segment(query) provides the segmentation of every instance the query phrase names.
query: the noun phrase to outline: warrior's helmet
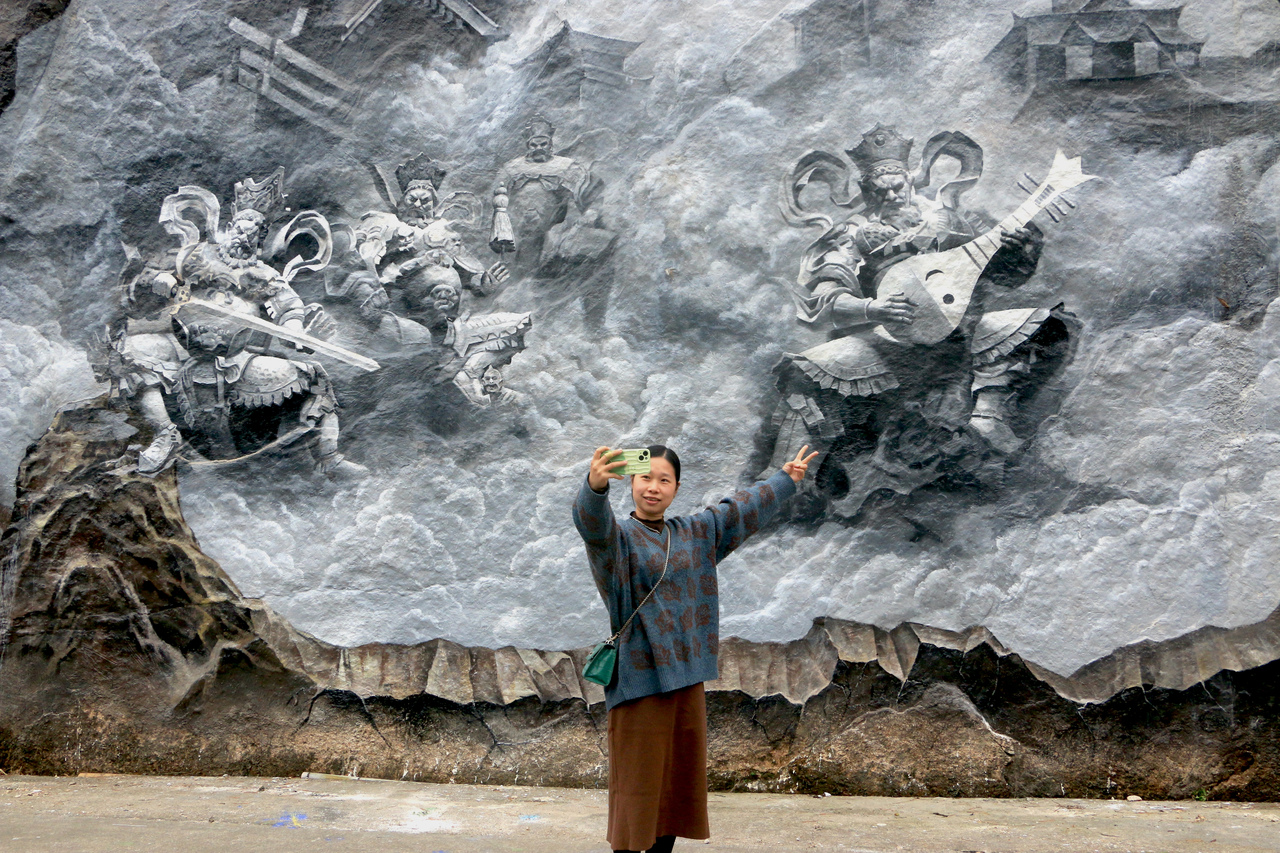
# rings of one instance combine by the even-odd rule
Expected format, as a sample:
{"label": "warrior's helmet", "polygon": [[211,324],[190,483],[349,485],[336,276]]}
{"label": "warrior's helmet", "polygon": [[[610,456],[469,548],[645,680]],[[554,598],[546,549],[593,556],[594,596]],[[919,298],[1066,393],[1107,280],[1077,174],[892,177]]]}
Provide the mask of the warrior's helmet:
{"label": "warrior's helmet", "polygon": [[551,122],[541,115],[535,115],[525,125],[522,132],[528,154],[533,159],[537,161],[547,161],[554,153],[552,148],[555,128]]}
{"label": "warrior's helmet", "polygon": [[894,128],[878,123],[872,130],[864,134],[859,144],[845,152],[858,169],[864,181],[889,171],[909,172],[908,161],[914,139],[902,137]]}
{"label": "warrior's helmet", "polygon": [[419,155],[401,164],[396,170],[396,178],[402,192],[407,193],[412,189],[429,187],[433,193],[437,192],[447,172],[440,164],[423,154]]}
{"label": "warrior's helmet", "polygon": [[261,179],[247,178],[234,184],[234,215],[246,211],[257,211],[270,224],[284,208],[286,196],[283,192],[284,167],[280,166],[269,175]]}

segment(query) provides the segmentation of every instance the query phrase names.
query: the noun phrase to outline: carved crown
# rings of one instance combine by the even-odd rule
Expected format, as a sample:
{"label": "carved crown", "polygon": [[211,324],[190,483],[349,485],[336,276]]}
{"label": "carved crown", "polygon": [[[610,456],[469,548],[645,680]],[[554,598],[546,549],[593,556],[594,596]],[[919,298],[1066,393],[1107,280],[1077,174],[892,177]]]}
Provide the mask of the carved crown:
{"label": "carved crown", "polygon": [[396,170],[396,178],[402,192],[407,192],[414,187],[428,185],[437,191],[447,172],[438,163],[423,154],[419,155],[401,164]]}
{"label": "carved crown", "polygon": [[234,215],[246,210],[254,210],[261,214],[268,223],[272,221],[284,207],[286,197],[283,191],[284,166],[280,166],[268,176],[260,179],[247,178],[234,184]]}
{"label": "carved crown", "polygon": [[523,137],[526,142],[530,139],[536,137],[542,137],[553,138],[555,131],[555,127],[551,122],[541,115],[535,115],[526,123],[522,131]]}
{"label": "carved crown", "polygon": [[906,170],[913,139],[903,137],[893,128],[878,123],[873,129],[864,134],[859,145],[851,149],[846,149],[846,153],[864,176],[879,168],[889,166],[900,167]]}

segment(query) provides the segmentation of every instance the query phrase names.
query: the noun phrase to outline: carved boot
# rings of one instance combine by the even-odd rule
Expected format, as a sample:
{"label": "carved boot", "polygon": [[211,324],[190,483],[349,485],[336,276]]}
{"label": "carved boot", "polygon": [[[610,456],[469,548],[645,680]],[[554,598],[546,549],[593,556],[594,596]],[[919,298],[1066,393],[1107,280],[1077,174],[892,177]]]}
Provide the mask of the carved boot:
{"label": "carved boot", "polygon": [[182,443],[182,438],[176,425],[171,423],[157,431],[152,442],[138,454],[137,472],[142,476],[153,477],[172,464]]}
{"label": "carved boot", "polygon": [[330,412],[322,417],[316,427],[318,435],[312,447],[312,452],[316,462],[316,470],[328,478],[340,481],[354,481],[365,477],[370,473],[366,467],[346,459],[338,450],[338,421],[336,413]]}
{"label": "carved boot", "polygon": [[778,430],[769,464],[757,476],[758,480],[768,477],[794,458],[803,447],[820,454],[808,475],[798,485],[795,497],[780,510],[779,521],[795,520],[810,521],[821,517],[826,507],[826,497],[821,494],[817,484],[819,470],[829,444],[823,433],[818,431],[818,427],[832,423],[824,420],[812,400],[799,395],[791,395],[791,399],[782,401],[772,420]]}
{"label": "carved boot", "polygon": [[989,444],[993,449],[1006,456],[1016,453],[1024,445],[1024,440],[1018,437],[1007,424],[1006,419],[1007,404],[1012,395],[1008,389],[1000,387],[990,387],[977,391],[974,406],[968,425]]}
{"label": "carved boot", "polygon": [[335,451],[328,455],[318,455],[316,468],[318,472],[330,479],[338,481],[355,481],[365,478],[369,473],[367,467],[346,459],[341,453]]}

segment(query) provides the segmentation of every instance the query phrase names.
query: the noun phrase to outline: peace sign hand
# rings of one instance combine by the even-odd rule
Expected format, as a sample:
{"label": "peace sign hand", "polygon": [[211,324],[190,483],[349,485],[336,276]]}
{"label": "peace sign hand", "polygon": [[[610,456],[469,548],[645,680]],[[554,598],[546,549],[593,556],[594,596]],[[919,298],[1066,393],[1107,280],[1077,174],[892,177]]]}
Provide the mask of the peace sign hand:
{"label": "peace sign hand", "polygon": [[792,460],[783,465],[782,470],[788,474],[792,479],[794,483],[799,484],[804,478],[807,472],[808,465],[819,453],[815,451],[807,456],[804,455],[810,446],[806,445],[798,451],[796,457]]}

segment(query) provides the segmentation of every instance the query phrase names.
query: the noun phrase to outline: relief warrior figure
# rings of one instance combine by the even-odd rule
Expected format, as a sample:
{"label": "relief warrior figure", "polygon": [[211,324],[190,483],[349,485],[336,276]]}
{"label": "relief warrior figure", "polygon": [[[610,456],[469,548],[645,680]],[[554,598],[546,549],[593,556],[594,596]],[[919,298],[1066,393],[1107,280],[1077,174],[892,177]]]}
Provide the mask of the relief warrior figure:
{"label": "relief warrior figure", "polygon": [[531,313],[496,312],[474,316],[462,310],[462,289],[452,282],[441,282],[433,288],[431,296],[439,319],[435,328],[443,330],[442,341],[446,351],[436,371],[435,384],[452,383],[472,405],[483,407],[519,402],[523,395],[506,387],[503,369],[517,353],[525,349],[525,336],[532,324]]}
{"label": "relief warrior figure", "polygon": [[[783,213],[793,225],[822,225],[826,231],[806,249],[795,291],[798,320],[828,331],[830,340],[799,353],[785,353],[775,370],[782,398],[770,426],[778,431],[771,466],[790,458],[804,443],[827,452],[810,504],[852,518],[870,494],[882,488],[905,494],[946,474],[988,485],[1003,476],[1004,462],[1023,446],[1033,394],[1071,357],[1078,322],[1061,307],[985,311],[984,300],[995,288],[1017,288],[1034,275],[1043,243],[1042,231],[1030,222],[1038,210],[1055,206],[1064,190],[1090,179],[1060,153],[1047,180],[1028,190],[1032,197],[997,226],[960,207],[960,197],[982,174],[982,148],[960,132],[941,133],[929,140],[916,173],[907,168],[912,141],[879,124],[846,153],[860,174],[859,194],[849,194],[846,161],[824,152],[806,154],[784,180]],[[803,209],[800,194],[812,181],[829,184],[832,203],[855,212],[839,220]],[[924,195],[934,165],[944,155],[960,162],[959,174],[930,197]]]}
{"label": "relief warrior figure", "polygon": [[[505,387],[502,369],[525,347],[524,338],[532,324],[531,313],[494,313],[474,315],[461,307],[464,291],[482,298],[510,277],[502,261],[487,268],[467,250],[454,226],[460,221],[446,218],[451,211],[460,210],[467,215],[465,221],[474,223],[473,194],[459,191],[440,199],[439,188],[446,172],[430,159],[420,156],[399,166],[395,182],[405,188],[396,203],[397,213],[373,212],[365,215],[357,229],[336,228],[344,259],[330,270],[326,293],[357,305],[362,323],[377,335],[398,345],[429,344],[439,355],[432,371],[434,385],[453,383],[469,403],[481,407],[518,400],[520,394]],[[395,192],[387,180],[389,196]]]}
{"label": "relief warrior figure", "polygon": [[526,152],[504,164],[496,179],[493,193],[494,209],[489,245],[494,252],[503,255],[514,251],[513,267],[527,274],[549,276],[568,266],[602,259],[610,252],[618,236],[616,232],[603,227],[599,213],[591,209],[604,184],[592,174],[592,165],[556,152],[553,146],[555,127],[543,116],[534,116],[523,129]]}
{"label": "relief warrior figure", "polygon": [[[299,212],[264,249],[274,214],[283,207],[282,168],[266,180],[238,182],[231,222],[219,230],[219,204],[210,191],[187,185],[164,199],[160,221],[168,232],[181,238],[181,246],[159,261],[143,264],[136,251],[126,271],[126,303],[130,316],[125,330],[113,340],[109,371],[115,393],[132,398],[154,432],[154,440],[138,454],[137,472],[150,476],[171,465],[185,441],[170,412],[179,413],[191,445],[209,456],[237,461],[305,438],[320,472],[330,476],[361,476],[366,469],[345,459],[338,450],[338,403],[324,366],[301,353],[313,350],[372,371],[377,363],[323,341],[334,329],[318,304],[304,304],[290,283],[299,270],[319,270],[327,264],[331,248],[328,224],[318,212]],[[282,257],[293,240],[304,234],[319,248],[314,258],[293,257],[280,272],[263,259]],[[275,350],[278,341],[287,343],[293,352]],[[206,232],[202,239],[200,225],[187,216],[196,213]]]}
{"label": "relief warrior figure", "polygon": [[[465,245],[456,226],[474,223],[478,215],[473,193],[455,192],[441,199],[438,189],[447,172],[432,160],[421,155],[398,166],[394,179],[386,176],[383,188],[394,213],[374,210],[364,215],[356,229],[336,228],[342,262],[331,271],[326,288],[328,296],[355,306],[362,324],[380,337],[402,344],[428,343],[432,339],[427,328],[436,318],[431,292],[438,283],[449,282],[484,297],[510,277],[506,265],[500,261],[487,268]],[[456,220],[447,217],[455,211],[464,215]]]}

